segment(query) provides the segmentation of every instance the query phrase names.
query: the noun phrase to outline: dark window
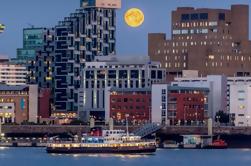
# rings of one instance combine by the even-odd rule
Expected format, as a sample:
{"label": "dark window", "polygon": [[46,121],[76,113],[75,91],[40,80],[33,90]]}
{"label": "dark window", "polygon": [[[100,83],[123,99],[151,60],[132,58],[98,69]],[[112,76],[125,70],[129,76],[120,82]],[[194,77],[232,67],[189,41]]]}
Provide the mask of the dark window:
{"label": "dark window", "polygon": [[199,19],[199,15],[197,14],[191,14],[191,20],[198,20]]}
{"label": "dark window", "polygon": [[158,71],[158,79],[162,79],[162,71]]}
{"label": "dark window", "polygon": [[184,21],[185,21],[189,20],[189,16],[190,18],[189,14],[182,14],[181,16],[181,20]]}
{"label": "dark window", "polygon": [[200,19],[204,20],[208,19],[208,13],[200,13]]}
{"label": "dark window", "polygon": [[225,18],[225,13],[219,13],[219,20],[223,20],[224,22]]}
{"label": "dark window", "polygon": [[93,71],[86,71],[86,79],[93,79],[94,78],[94,74]]}
{"label": "dark window", "polygon": [[119,73],[119,78],[122,79],[128,78],[127,77],[127,70],[120,70]]}
{"label": "dark window", "polygon": [[105,75],[106,71],[102,71],[104,70],[100,71],[97,71],[97,78],[100,79],[104,79],[105,77]]}
{"label": "dark window", "polygon": [[131,70],[131,78],[138,78],[139,76],[139,71],[137,70]]}
{"label": "dark window", "polygon": [[109,70],[108,73],[108,77],[112,79],[116,79],[116,70]]}
{"label": "dark window", "polygon": [[151,77],[152,79],[156,79],[156,71],[151,71]]}

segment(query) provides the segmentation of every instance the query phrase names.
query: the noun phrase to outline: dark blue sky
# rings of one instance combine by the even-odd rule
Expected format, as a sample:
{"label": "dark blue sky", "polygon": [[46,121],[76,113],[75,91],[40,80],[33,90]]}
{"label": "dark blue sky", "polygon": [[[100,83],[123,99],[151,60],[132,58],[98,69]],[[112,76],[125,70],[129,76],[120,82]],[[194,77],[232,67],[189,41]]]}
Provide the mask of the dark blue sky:
{"label": "dark blue sky", "polygon": [[[251,5],[251,0],[122,0],[122,9],[118,10],[117,21],[117,55],[147,55],[147,34],[150,32],[165,32],[170,38],[170,27],[171,11],[180,6],[188,6],[208,8],[230,8],[231,4],[247,4]],[[0,23],[4,23],[7,27],[6,32],[0,35],[0,53],[12,57],[16,57],[16,48],[22,47],[22,28],[29,27],[28,23],[39,27],[50,27],[55,25],[58,21],[62,20],[64,16],[68,16],[70,12],[72,12],[79,7],[79,0],[0,0]],[[139,28],[130,28],[124,23],[123,16],[125,11],[132,7],[137,7],[143,10],[145,14],[145,23]],[[250,21],[251,23],[251,16]]]}

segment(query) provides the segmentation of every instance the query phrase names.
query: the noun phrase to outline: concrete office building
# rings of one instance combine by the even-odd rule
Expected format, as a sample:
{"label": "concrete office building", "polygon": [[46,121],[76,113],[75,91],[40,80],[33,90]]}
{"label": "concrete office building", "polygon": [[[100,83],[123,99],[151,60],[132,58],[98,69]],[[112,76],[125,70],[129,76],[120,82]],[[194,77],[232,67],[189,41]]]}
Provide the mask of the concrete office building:
{"label": "concrete office building", "polygon": [[148,53],[152,61],[160,61],[162,68],[166,68],[170,80],[171,80],[178,75],[181,75],[181,70],[198,70],[200,75],[204,76],[209,75],[221,75],[223,74],[227,76],[247,76],[251,74],[251,43],[249,39],[249,5],[232,5],[230,9],[215,9],[184,7],[179,7],[176,11],[172,11],[171,34],[171,39],[166,39],[166,35],[161,33],[149,34]]}
{"label": "concrete office building", "polygon": [[228,78],[228,110],[231,115],[232,122],[234,122],[235,126],[251,126],[251,81],[251,77],[230,77],[232,78]]}
{"label": "concrete office building", "polygon": [[2,62],[4,63],[0,63],[0,83],[4,84],[13,85],[25,85],[26,83],[27,74],[28,72],[25,66],[24,65],[20,65],[14,64],[7,62]]}
{"label": "concrete office building", "polygon": [[59,22],[55,29],[55,88],[54,92],[55,108],[54,114],[55,116],[59,114],[65,117],[68,115],[75,115],[78,111],[78,93],[80,86],[82,68],[86,68],[85,62],[93,61],[96,56],[101,56],[114,55],[116,52],[115,45],[116,47],[116,38],[115,34],[116,28],[116,9],[121,8],[121,0],[108,0],[104,1],[100,0],[81,0],[81,7],[67,17],[64,18],[64,20]]}
{"label": "concrete office building", "polygon": [[148,57],[139,57],[127,58],[112,56],[107,57],[101,57],[97,58],[95,62],[89,62],[85,63],[85,67],[82,73],[82,80],[80,93],[79,100],[79,115],[84,121],[88,121],[90,117],[94,117],[98,120],[102,121],[107,120],[108,114],[106,115],[108,108],[106,110],[106,103],[108,103],[108,97],[106,97],[106,91],[108,94],[108,87],[115,88],[125,89],[130,88],[136,90],[142,88],[151,88],[152,83],[160,83],[166,81],[166,76],[165,69],[160,69],[160,62],[150,62]]}
{"label": "concrete office building", "polygon": [[226,76],[216,75],[210,75],[206,77],[190,77],[185,78],[183,77],[179,78],[175,78],[175,81],[171,83],[173,86],[188,87],[207,88],[209,89],[208,100],[208,114],[204,116],[215,119],[214,118],[217,112],[221,110],[225,112],[227,112],[227,78]]}

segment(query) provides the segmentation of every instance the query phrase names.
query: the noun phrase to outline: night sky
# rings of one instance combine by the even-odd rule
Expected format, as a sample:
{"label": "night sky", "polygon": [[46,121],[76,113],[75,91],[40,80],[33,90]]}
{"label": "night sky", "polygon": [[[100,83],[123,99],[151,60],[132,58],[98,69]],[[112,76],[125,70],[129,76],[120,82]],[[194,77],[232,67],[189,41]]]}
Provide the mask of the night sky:
{"label": "night sky", "polygon": [[[147,55],[147,34],[153,32],[162,32],[167,33],[169,39],[170,37],[170,31],[171,11],[181,6],[189,6],[203,8],[230,8],[231,4],[248,4],[251,6],[251,0],[122,0],[122,9],[118,10],[117,19],[117,55],[130,55],[138,56]],[[79,0],[0,0],[0,23],[6,24],[6,31],[0,35],[0,54],[12,57],[16,57],[16,48],[22,47],[22,29],[33,25],[37,27],[51,27],[55,25],[66,16],[67,16],[77,8],[79,8]],[[124,23],[123,16],[127,9],[132,7],[136,7],[141,9],[145,14],[145,22],[140,28],[130,28]],[[251,16],[250,21],[251,23]]]}

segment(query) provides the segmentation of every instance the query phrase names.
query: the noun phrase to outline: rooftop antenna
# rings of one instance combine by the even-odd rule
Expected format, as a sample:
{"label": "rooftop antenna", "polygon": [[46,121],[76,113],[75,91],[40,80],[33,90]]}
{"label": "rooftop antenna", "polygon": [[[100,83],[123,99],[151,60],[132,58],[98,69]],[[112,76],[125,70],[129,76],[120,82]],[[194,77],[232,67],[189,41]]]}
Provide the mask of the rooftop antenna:
{"label": "rooftop antenna", "polygon": [[27,23],[27,24],[30,28],[34,28],[35,26],[33,24]]}

